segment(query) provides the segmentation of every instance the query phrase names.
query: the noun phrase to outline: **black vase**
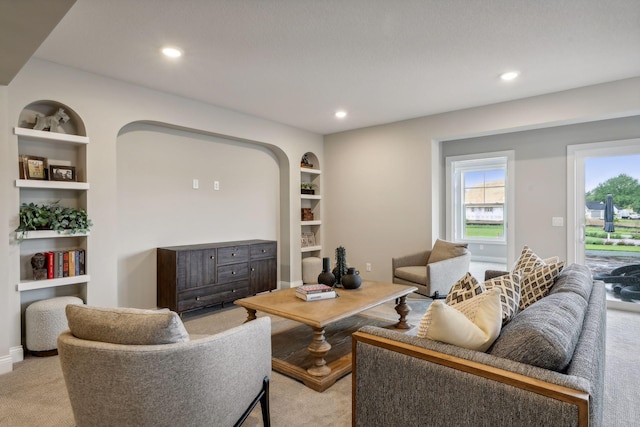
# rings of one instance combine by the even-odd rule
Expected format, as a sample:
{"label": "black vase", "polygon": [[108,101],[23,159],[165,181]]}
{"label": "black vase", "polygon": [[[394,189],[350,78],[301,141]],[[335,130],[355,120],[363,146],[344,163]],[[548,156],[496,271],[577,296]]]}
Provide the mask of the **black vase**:
{"label": "black vase", "polygon": [[326,257],[323,260],[323,271],[319,274],[318,279],[318,283],[333,287],[336,281],[335,277],[330,268],[330,258]]}
{"label": "black vase", "polygon": [[362,282],[361,278],[358,271],[354,268],[348,268],[348,271],[346,275],[342,276],[341,282],[343,287],[346,289],[356,289],[360,287]]}

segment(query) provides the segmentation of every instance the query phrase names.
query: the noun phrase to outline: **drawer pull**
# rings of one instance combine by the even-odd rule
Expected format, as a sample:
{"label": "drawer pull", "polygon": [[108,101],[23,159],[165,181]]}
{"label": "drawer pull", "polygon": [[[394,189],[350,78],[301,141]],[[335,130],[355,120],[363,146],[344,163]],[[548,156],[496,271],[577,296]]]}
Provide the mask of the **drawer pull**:
{"label": "drawer pull", "polygon": [[215,259],[215,256],[210,256],[210,259],[213,260]]}
{"label": "drawer pull", "polygon": [[251,268],[251,271],[254,272],[255,272],[255,268]]}
{"label": "drawer pull", "polygon": [[231,274],[234,275],[237,273],[234,271],[233,270]]}
{"label": "drawer pull", "polygon": [[201,297],[200,299],[200,296],[196,296],[195,300],[198,301],[200,301]]}
{"label": "drawer pull", "polygon": [[233,289],[232,292],[235,293],[236,291],[236,289]]}
{"label": "drawer pull", "polygon": [[236,256],[236,253],[232,253],[231,256],[234,257]]}
{"label": "drawer pull", "polygon": [[262,253],[266,253],[266,250],[264,249],[262,249]]}

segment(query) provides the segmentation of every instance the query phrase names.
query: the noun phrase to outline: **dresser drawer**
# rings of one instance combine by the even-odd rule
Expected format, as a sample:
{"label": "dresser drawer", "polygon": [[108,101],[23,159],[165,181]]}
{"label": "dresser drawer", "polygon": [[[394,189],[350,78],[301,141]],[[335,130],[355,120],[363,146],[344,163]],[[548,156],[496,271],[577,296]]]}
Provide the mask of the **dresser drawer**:
{"label": "dresser drawer", "polygon": [[233,264],[218,266],[217,271],[217,275],[218,283],[226,283],[235,281],[244,280],[249,278],[249,265],[247,261],[243,263]]}
{"label": "dresser drawer", "polygon": [[269,243],[252,244],[250,250],[252,259],[271,258],[275,258],[277,255],[277,245],[274,241]]}
{"label": "dresser drawer", "polygon": [[248,244],[243,246],[231,246],[217,249],[217,253],[218,257],[217,262],[218,265],[236,263],[244,262],[248,261],[249,257],[249,248]]}
{"label": "dresser drawer", "polygon": [[209,286],[198,289],[178,293],[178,312],[181,312],[229,301],[246,297],[249,292],[249,284],[248,280],[241,281],[225,284]]}

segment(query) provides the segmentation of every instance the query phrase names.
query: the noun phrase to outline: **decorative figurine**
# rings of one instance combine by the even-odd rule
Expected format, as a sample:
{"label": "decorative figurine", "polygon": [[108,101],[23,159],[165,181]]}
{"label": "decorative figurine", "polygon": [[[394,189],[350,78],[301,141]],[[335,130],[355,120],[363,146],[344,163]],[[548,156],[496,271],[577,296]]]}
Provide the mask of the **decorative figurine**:
{"label": "decorative figurine", "polygon": [[31,259],[31,263],[33,270],[33,280],[43,280],[47,279],[47,271],[45,267],[45,255],[42,253],[36,253]]}
{"label": "decorative figurine", "polygon": [[51,132],[59,132],[59,126],[67,122],[70,118],[65,112],[63,108],[59,108],[53,115],[49,116],[36,115],[36,122],[33,129],[36,130],[47,130]]}

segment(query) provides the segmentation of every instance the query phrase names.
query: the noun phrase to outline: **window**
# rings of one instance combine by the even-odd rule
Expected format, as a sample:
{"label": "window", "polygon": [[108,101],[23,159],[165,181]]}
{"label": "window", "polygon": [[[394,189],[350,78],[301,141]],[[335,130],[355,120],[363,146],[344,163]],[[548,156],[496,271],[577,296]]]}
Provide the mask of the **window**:
{"label": "window", "polygon": [[507,170],[508,156],[484,157],[471,156],[447,158],[448,183],[450,202],[450,233],[455,241],[467,241],[506,242],[507,219]]}

